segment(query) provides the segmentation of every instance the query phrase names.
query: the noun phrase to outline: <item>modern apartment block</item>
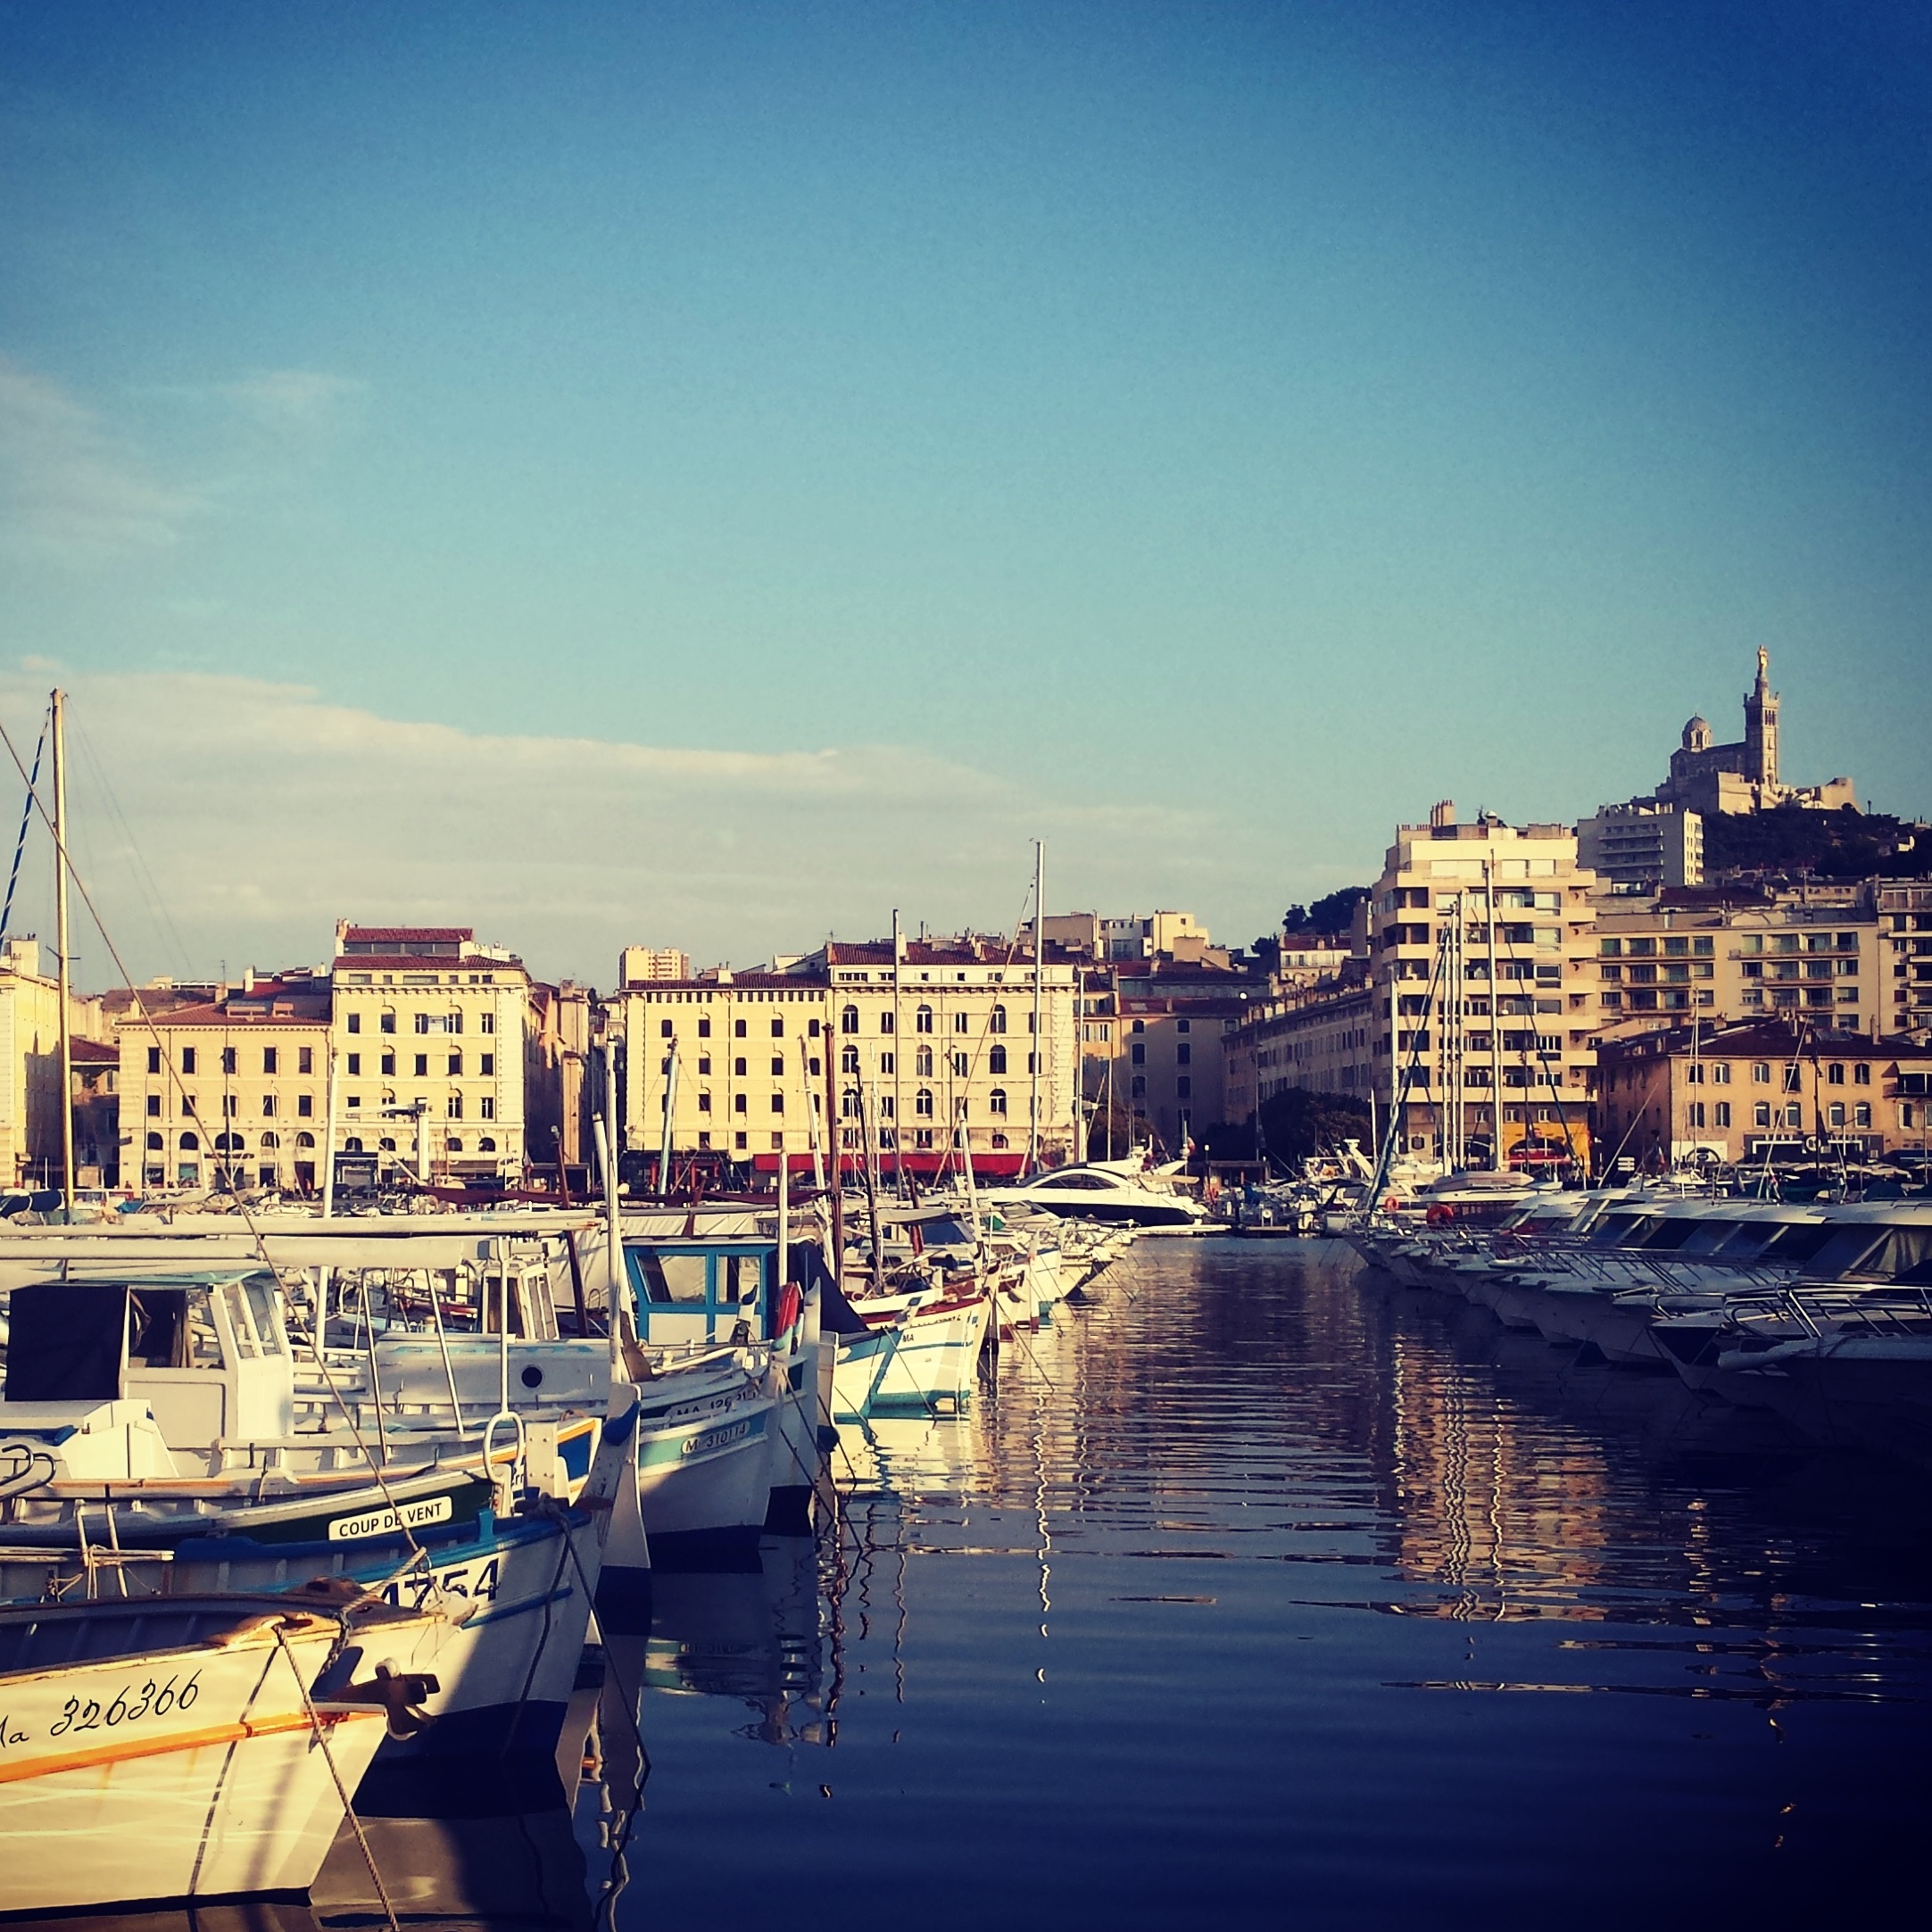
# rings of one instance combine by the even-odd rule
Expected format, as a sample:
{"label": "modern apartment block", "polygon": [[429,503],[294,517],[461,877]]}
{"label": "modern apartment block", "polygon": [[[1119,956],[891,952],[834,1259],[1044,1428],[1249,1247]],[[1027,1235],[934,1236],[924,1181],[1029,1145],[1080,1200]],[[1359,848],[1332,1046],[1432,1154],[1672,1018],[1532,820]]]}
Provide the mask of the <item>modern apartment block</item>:
{"label": "modern apartment block", "polygon": [[1907,882],[1879,882],[1873,889],[1886,955],[1883,971],[1885,1022],[1890,1032],[1932,1037],[1932,881]]}
{"label": "modern apartment block", "polygon": [[1881,934],[1877,891],[1867,883],[1806,887],[1776,894],[1748,888],[1664,892],[1645,900],[1608,900],[1598,908],[1596,1007],[1599,1024],[1613,1031],[1687,1019],[1729,1022],[1776,1016],[1852,1033],[1879,1031],[1889,1018],[1890,970],[1895,962]]}
{"label": "modern apartment block", "polygon": [[840,1157],[849,1171],[875,1143],[884,1169],[931,1173],[947,1162],[963,1126],[979,1173],[1016,1174],[1024,1164],[1034,1118],[1040,1157],[1052,1163],[1074,1157],[1079,1078],[1078,966],[1049,960],[1040,974],[1040,1032],[1034,1035],[1034,967],[1008,946],[979,941],[859,943],[833,942],[775,972],[712,971],[682,982],[625,983],[611,999],[625,1041],[623,1143],[633,1154],[661,1151],[668,1114],[673,1154],[709,1154],[775,1170],[781,1157],[800,1170]]}
{"label": "modern apartment block", "polygon": [[1704,876],[1703,817],[1689,808],[1648,800],[1605,806],[1576,825],[1580,861],[1613,891],[1632,891],[1701,885]]}
{"label": "modern apartment block", "polygon": [[1400,1135],[1409,1152],[1464,1166],[1502,1160],[1588,1157],[1595,1058],[1597,880],[1580,861],[1574,832],[1559,825],[1509,825],[1488,815],[1463,825],[1444,803],[1426,825],[1400,826],[1372,894],[1369,935],[1373,1085],[1379,1111],[1402,1102]]}

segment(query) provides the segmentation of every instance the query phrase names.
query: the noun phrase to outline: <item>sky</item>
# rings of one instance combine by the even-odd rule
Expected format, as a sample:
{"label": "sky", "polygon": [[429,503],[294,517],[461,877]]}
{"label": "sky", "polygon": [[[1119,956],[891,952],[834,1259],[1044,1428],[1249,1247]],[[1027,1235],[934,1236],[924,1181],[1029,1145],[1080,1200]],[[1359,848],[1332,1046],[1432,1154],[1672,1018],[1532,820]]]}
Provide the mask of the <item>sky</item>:
{"label": "sky", "polygon": [[[1931,813],[1932,14],[1915,4],[1299,4],[329,5],[0,1],[0,719],[29,764],[48,689],[72,693],[75,855],[129,971],[183,975],[325,958],[336,918],[468,924],[551,974],[609,984],[626,941],[742,964],[890,927],[1010,929],[1046,840],[1049,909],[1188,909],[1237,942],[1270,929],[1286,905],[1375,875],[1392,831],[1444,797],[1515,819],[1567,819],[1654,786],[1692,711],[1732,737],[1760,643],[1783,695],[1787,777],[1850,775],[1878,809]],[[45,839],[34,837],[12,926],[47,928]],[[94,984],[119,976],[91,931],[76,946]],[[0,758],[0,818],[25,791]]]}

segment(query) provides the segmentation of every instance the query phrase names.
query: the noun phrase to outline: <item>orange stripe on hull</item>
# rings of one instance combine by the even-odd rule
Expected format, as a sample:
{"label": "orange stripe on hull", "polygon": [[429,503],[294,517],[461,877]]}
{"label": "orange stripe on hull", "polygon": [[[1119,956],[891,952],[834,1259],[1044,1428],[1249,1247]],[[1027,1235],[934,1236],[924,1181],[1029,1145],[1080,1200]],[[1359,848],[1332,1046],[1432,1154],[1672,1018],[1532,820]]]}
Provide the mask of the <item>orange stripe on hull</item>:
{"label": "orange stripe on hull", "polygon": [[[294,1712],[273,1717],[136,1740],[71,1754],[12,1763],[0,1760],[0,1785],[180,1752],[309,1729],[311,1721],[306,1712]],[[355,1718],[385,1716],[380,1709],[362,1711],[325,1710],[317,1712],[319,1724],[328,1727]]]}

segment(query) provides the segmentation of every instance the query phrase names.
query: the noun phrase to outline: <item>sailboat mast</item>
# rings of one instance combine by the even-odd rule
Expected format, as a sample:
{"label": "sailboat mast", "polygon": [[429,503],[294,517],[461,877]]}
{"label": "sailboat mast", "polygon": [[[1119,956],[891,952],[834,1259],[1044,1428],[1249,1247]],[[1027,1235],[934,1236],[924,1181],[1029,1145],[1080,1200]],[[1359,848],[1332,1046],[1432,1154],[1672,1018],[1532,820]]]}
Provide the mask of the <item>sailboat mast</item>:
{"label": "sailboat mast", "polygon": [[62,1133],[62,1187],[64,1209],[70,1219],[74,1203],[74,1152],[70,1011],[71,989],[69,931],[69,878],[64,837],[66,823],[66,766],[64,739],[64,693],[56,688],[51,694],[53,771],[56,891],[56,940],[58,964],[60,1113]]}
{"label": "sailboat mast", "polygon": [[1036,870],[1034,897],[1034,948],[1032,999],[1029,1131],[1026,1165],[1029,1173],[1038,1166],[1040,1115],[1039,1090],[1043,1043],[1041,1033],[1041,992],[1044,918],[1043,900],[1044,840],[1036,840]]}

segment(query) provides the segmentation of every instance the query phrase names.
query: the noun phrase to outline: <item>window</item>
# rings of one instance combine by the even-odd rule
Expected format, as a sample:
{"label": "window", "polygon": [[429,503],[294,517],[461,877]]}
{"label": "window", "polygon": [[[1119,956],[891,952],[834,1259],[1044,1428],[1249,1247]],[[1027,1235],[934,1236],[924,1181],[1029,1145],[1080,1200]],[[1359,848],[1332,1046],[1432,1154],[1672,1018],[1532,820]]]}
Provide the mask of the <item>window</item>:
{"label": "window", "polygon": [[1131,1098],[1137,1099],[1144,1099],[1146,1092],[1146,1079],[1144,1075],[1136,1075],[1132,1078],[1131,1088]]}
{"label": "window", "polygon": [[157,1093],[146,1095],[145,1105],[145,1112],[150,1117],[158,1116],[162,1114],[162,1096]]}
{"label": "window", "polygon": [[1713,1084],[1729,1084],[1731,1076],[1730,1064],[1724,1062],[1711,1063],[1709,1069],[1709,1078]]}
{"label": "window", "polygon": [[1003,1005],[996,1004],[991,1009],[989,1020],[989,1032],[993,1034],[1004,1034],[1007,1029],[1007,1010]]}
{"label": "window", "polygon": [[856,1090],[848,1089],[842,1091],[840,1109],[842,1118],[855,1119],[858,1117],[860,1109],[859,1095]]}
{"label": "window", "polygon": [[157,1046],[152,1046],[147,1049],[147,1072],[151,1074],[158,1074],[162,1070],[162,1049]]}
{"label": "window", "polygon": [[446,1104],[446,1117],[452,1119],[460,1119],[463,1117],[463,1096],[459,1092],[452,1092],[448,1097]]}
{"label": "window", "polygon": [[884,1034],[891,1034],[894,1031],[894,1015],[889,1010],[883,1010],[880,1015],[880,1032]]}
{"label": "window", "polygon": [[742,1056],[734,1058],[733,1066],[734,1077],[741,1078],[746,1077],[748,1073],[748,1059]]}
{"label": "window", "polygon": [[782,1016],[775,1016],[770,1023],[770,1028],[771,1037],[776,1039],[784,1037],[784,1022]]}
{"label": "window", "polygon": [[840,1057],[840,1069],[842,1074],[856,1074],[860,1072],[860,1060],[859,1050],[855,1045],[842,1048]]}
{"label": "window", "polygon": [[1754,1105],[1754,1124],[1760,1128],[1769,1128],[1771,1124],[1771,1106],[1768,1101],[1758,1101]]}
{"label": "window", "polygon": [[427,1054],[418,1054],[413,1057],[413,1075],[418,1078],[427,1078],[428,1057]]}
{"label": "window", "polygon": [[[770,1111],[775,1115],[782,1115],[784,1111],[784,1098],[783,1092],[775,1091],[771,1096]],[[889,1099],[884,1105],[890,1106]]]}
{"label": "window", "polygon": [[1730,1105],[1728,1101],[1721,1100],[1712,1103],[1712,1115],[1713,1124],[1719,1128],[1729,1129],[1732,1124]]}
{"label": "window", "polygon": [[[351,1035],[360,1034],[361,1031],[361,1015],[358,1012],[352,1011],[346,1015],[346,1032]],[[422,1016],[419,1016],[419,1031],[423,1030],[420,1022]]]}
{"label": "window", "polygon": [[746,1132],[739,1132],[734,1134],[734,1142],[735,1150],[745,1150],[748,1146],[748,1137]]}
{"label": "window", "polygon": [[969,1016],[963,1010],[954,1012],[953,1031],[958,1034],[967,1033],[970,1030]]}
{"label": "window", "polygon": [[485,1136],[480,1138],[477,1144],[479,1152],[493,1153],[497,1152],[497,1142],[493,1136]]}
{"label": "window", "polygon": [[[711,1037],[711,1019],[707,1016],[699,1017],[697,1024],[697,1035],[701,1039]],[[485,1023],[483,1029],[486,1032],[493,1030],[488,1022],[488,1016],[485,1016]]]}
{"label": "window", "polygon": [[[879,1056],[879,1067],[882,1074],[892,1075],[896,1070],[895,1055],[890,1051],[882,1051]],[[782,1073],[782,1063],[775,1063],[774,1071]]]}
{"label": "window", "polygon": [[1871,1081],[1871,1069],[1869,1063],[1857,1063],[1853,1069],[1853,1084],[1869,1085]]}
{"label": "window", "polygon": [[232,1047],[224,1047],[220,1051],[220,1070],[225,1074],[234,1075],[238,1070],[237,1049]]}
{"label": "window", "polygon": [[196,1134],[192,1132],[187,1132],[180,1134],[178,1145],[181,1151],[198,1151],[200,1144]]}
{"label": "window", "polygon": [[1754,1063],[1752,1068],[1752,1080],[1754,1084],[1769,1084],[1770,1080],[1770,1069],[1768,1063]]}
{"label": "window", "polygon": [[1702,1100],[1688,1103],[1687,1107],[1687,1125],[1695,1129],[1703,1129],[1706,1125],[1705,1105]]}
{"label": "window", "polygon": [[734,1021],[733,1031],[734,1037],[742,1039],[747,1037],[748,1030],[747,1021],[741,1016]]}
{"label": "window", "polygon": [[295,1145],[298,1151],[306,1149],[312,1150],[316,1145],[315,1139],[312,1133],[303,1132],[296,1135]]}
{"label": "window", "polygon": [[748,1097],[741,1092],[734,1097],[734,1110],[735,1114],[742,1115],[748,1113]]}
{"label": "window", "polygon": [[1827,1067],[1827,1083],[1832,1085],[1841,1085],[1845,1083],[1845,1068],[1844,1063],[1829,1063]]}
{"label": "window", "polygon": [[384,1008],[379,1016],[379,1030],[383,1034],[393,1035],[396,1032],[396,1014],[394,1008]]}
{"label": "window", "polygon": [[361,1056],[358,1053],[352,1053],[346,1056],[346,1072],[352,1076],[360,1075],[361,1069]]}
{"label": "window", "polygon": [[299,1117],[313,1117],[313,1095],[303,1094],[297,1097],[297,1113]]}
{"label": "window", "polygon": [[396,1070],[396,1055],[392,1051],[385,1051],[379,1057],[379,1072],[385,1076],[393,1077]]}
{"label": "window", "polygon": [[914,1070],[916,1077],[929,1078],[933,1074],[933,1054],[931,1047],[922,1046],[916,1051]]}
{"label": "window", "polygon": [[1853,1114],[1853,1125],[1861,1129],[1870,1129],[1872,1124],[1872,1109],[1870,1102],[1859,1102],[1854,1104]]}
{"label": "window", "polygon": [[1007,1050],[1004,1045],[995,1045],[990,1050],[988,1059],[989,1071],[995,1074],[1004,1074],[1007,1070]]}
{"label": "window", "polygon": [[194,1074],[196,1071],[196,1049],[193,1047],[186,1047],[182,1049],[181,1059],[181,1072],[185,1074]]}
{"label": "window", "polygon": [[916,1032],[929,1035],[933,1030],[933,1017],[932,1007],[922,1004],[916,1011],[915,1021]]}
{"label": "window", "polygon": [[698,1109],[701,1114],[709,1114],[711,1110],[711,1097],[709,1093],[701,1091],[698,1097]]}
{"label": "window", "polygon": [[1146,1065],[1146,1048],[1144,1042],[1136,1041],[1132,1043],[1131,1049],[1131,1059],[1132,1065],[1138,1066]]}
{"label": "window", "polygon": [[493,1121],[495,1117],[495,1100],[493,1096],[483,1096],[477,1101],[477,1118]]}
{"label": "window", "polygon": [[785,1066],[783,1057],[774,1055],[769,1062],[772,1077],[778,1078],[784,1075]]}
{"label": "window", "polygon": [[298,1072],[305,1074],[313,1073],[313,1049],[310,1047],[303,1047],[298,1049]]}
{"label": "window", "polygon": [[1847,1124],[1846,1107],[1843,1101],[1837,1101],[1831,1104],[1828,1111],[1828,1121],[1830,1127],[1843,1129]]}
{"label": "window", "polygon": [[968,1077],[970,1070],[970,1059],[966,1052],[955,1052],[951,1057],[951,1071],[954,1077],[962,1080]]}
{"label": "window", "polygon": [[447,1058],[447,1077],[460,1077],[463,1073],[463,1055],[460,1052],[452,1052]]}
{"label": "window", "polygon": [[1176,1079],[1176,1099],[1190,1099],[1191,1094],[1191,1082],[1190,1077],[1182,1076]]}
{"label": "window", "polygon": [[446,1150],[451,1153],[460,1153],[463,1151],[464,1143],[459,1136],[448,1136],[445,1143]]}
{"label": "window", "polygon": [[857,1034],[859,1029],[858,1008],[852,1005],[846,1005],[841,1010],[840,1029],[842,1034]]}
{"label": "window", "polygon": [[145,1137],[145,1145],[149,1151],[162,1151],[164,1147],[164,1137],[158,1132],[149,1132]]}
{"label": "window", "polygon": [[996,1088],[991,1090],[989,1096],[989,1111],[994,1117],[1004,1117],[1007,1111],[1007,1097],[1005,1090]]}
{"label": "window", "polygon": [[1785,1066],[1782,1084],[1784,1091],[1794,1092],[1801,1091],[1801,1067],[1795,1062]]}
{"label": "window", "polygon": [[915,1111],[916,1117],[931,1119],[934,1112],[933,1093],[930,1089],[921,1087],[916,1092],[915,1098]]}
{"label": "window", "polygon": [[661,1038],[669,1039],[674,1036],[674,1022],[667,1017],[659,1022],[659,1033]]}
{"label": "window", "polygon": [[1176,1045],[1176,1064],[1183,1066],[1190,1065],[1191,1058],[1191,1047],[1190,1043],[1184,1042]]}
{"label": "window", "polygon": [[262,1070],[265,1074],[273,1075],[278,1071],[278,1049],[273,1047],[264,1047],[263,1051],[263,1066]]}
{"label": "window", "polygon": [[1802,1110],[1799,1103],[1795,1101],[1787,1104],[1783,1110],[1783,1124],[1789,1128],[1795,1129],[1802,1125]]}
{"label": "window", "polygon": [[273,1117],[277,1112],[277,1097],[271,1093],[262,1097],[261,1111],[264,1117]]}

